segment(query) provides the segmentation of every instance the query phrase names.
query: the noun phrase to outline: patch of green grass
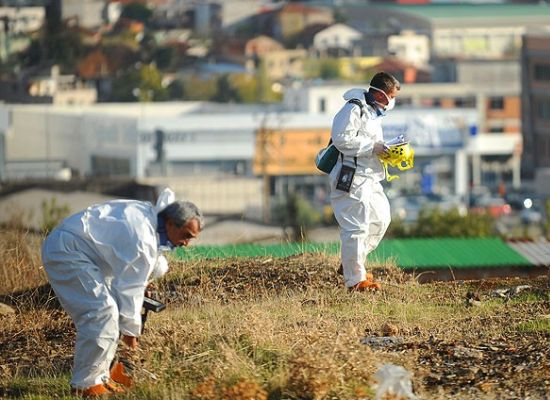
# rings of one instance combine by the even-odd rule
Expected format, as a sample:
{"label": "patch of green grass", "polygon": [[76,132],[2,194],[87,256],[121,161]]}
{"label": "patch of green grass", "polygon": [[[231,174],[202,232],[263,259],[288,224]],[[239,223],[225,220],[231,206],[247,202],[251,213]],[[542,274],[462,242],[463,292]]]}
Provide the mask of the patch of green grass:
{"label": "patch of green grass", "polygon": [[550,292],[546,291],[531,291],[527,292],[521,293],[511,298],[511,302],[516,303],[530,303],[550,300]]}
{"label": "patch of green grass", "polygon": [[5,393],[5,398],[21,399],[32,400],[42,400],[54,398],[69,399],[74,398],[70,395],[69,376],[63,375],[64,376],[41,377],[30,378],[28,377],[18,377],[5,384],[0,382],[0,394]]}
{"label": "patch of green grass", "polygon": [[530,321],[523,323],[518,324],[517,327],[518,331],[526,333],[535,332],[542,333],[542,332],[546,333],[550,333],[550,317],[541,318]]}

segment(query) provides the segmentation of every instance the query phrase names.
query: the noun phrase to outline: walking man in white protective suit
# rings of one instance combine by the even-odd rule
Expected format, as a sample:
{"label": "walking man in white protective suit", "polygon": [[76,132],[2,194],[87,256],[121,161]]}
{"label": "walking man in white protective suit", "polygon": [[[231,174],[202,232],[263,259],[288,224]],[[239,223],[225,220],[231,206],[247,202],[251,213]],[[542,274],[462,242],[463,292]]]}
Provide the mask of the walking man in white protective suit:
{"label": "walking man in white protective suit", "polygon": [[350,290],[364,291],[380,289],[380,284],[374,280],[373,275],[366,272],[365,263],[367,255],[378,246],[390,223],[390,205],[380,183],[385,177],[384,167],[378,157],[387,153],[388,149],[384,143],[381,122],[381,117],[394,107],[395,101],[400,85],[396,78],[384,71],[373,76],[368,89],[352,89],[343,94],[346,103],[334,117],[331,133],[332,142],[341,154],[330,174],[331,194],[330,198],[335,217],[340,227],[341,247],[341,267],[346,287]]}
{"label": "walking man in white protective suit", "polygon": [[168,263],[162,252],[178,246],[187,246],[192,239],[197,237],[202,229],[204,222],[202,213],[193,203],[175,200],[174,192],[166,188],[160,195],[155,207],[149,202],[129,200],[116,200],[92,206],[64,220],[45,240],[42,250],[42,260],[49,280],[61,304],[73,320],[77,330],[74,361],[71,384],[73,394],[88,397],[107,395],[124,392],[124,388],[115,382],[126,383],[110,372],[110,365],[115,356],[120,333],[122,341],[128,349],[136,349],[141,331],[141,312],[146,288],[150,280],[164,275],[168,269]]}

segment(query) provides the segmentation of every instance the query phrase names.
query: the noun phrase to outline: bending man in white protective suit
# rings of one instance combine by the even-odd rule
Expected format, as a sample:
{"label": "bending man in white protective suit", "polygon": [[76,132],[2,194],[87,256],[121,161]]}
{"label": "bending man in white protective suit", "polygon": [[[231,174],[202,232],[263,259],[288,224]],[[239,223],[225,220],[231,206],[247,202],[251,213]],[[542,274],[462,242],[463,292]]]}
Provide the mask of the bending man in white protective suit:
{"label": "bending man in white protective suit", "polygon": [[351,89],[344,94],[344,98],[347,102],[334,118],[331,133],[331,138],[336,148],[342,153],[330,175],[331,193],[330,198],[335,217],[340,227],[341,247],[341,269],[347,289],[360,291],[380,289],[380,284],[374,281],[372,274],[367,274],[365,264],[367,255],[378,246],[388,227],[391,219],[389,202],[380,183],[385,177],[384,168],[378,156],[388,151],[384,143],[380,118],[393,108],[400,85],[396,78],[385,72],[375,74],[368,89]]}
{"label": "bending man in white protective suit", "polygon": [[73,320],[77,330],[73,371],[71,383],[73,394],[85,397],[108,395],[125,391],[110,371],[110,364],[115,356],[120,332],[123,343],[131,349],[137,348],[137,338],[141,332],[141,310],[148,281],[163,275],[168,271],[168,263],[162,252],[178,246],[187,246],[192,238],[196,238],[202,229],[204,222],[202,212],[191,202],[175,201],[174,193],[166,188],[160,195],[156,205],[141,201],[117,200],[95,205],[64,220],[45,240],[42,250],[42,260],[50,282],[61,304]]}

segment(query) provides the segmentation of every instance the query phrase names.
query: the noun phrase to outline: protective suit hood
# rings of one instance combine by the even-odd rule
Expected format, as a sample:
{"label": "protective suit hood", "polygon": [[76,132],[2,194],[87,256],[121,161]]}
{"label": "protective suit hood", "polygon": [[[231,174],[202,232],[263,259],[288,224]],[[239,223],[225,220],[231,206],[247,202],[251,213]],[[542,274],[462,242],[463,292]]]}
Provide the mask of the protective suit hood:
{"label": "protective suit hood", "polygon": [[170,204],[174,202],[175,202],[176,198],[175,194],[170,188],[166,188],[161,191],[161,192],[158,197],[155,207],[155,212],[159,213]]}
{"label": "protective suit hood", "polygon": [[345,92],[343,95],[344,100],[348,101],[352,99],[358,99],[362,101],[363,102],[365,102],[365,96],[364,98],[365,89],[359,88],[354,88]]}

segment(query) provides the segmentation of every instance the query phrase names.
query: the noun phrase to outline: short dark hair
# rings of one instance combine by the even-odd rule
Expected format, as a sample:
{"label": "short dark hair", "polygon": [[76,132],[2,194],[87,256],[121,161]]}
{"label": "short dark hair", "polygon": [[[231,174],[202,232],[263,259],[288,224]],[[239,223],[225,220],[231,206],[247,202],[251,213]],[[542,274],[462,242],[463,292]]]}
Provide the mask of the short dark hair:
{"label": "short dark hair", "polygon": [[400,90],[400,82],[392,75],[388,73],[384,72],[380,72],[375,74],[373,78],[371,79],[370,86],[374,87],[383,91],[386,93],[390,92],[393,89]]}

